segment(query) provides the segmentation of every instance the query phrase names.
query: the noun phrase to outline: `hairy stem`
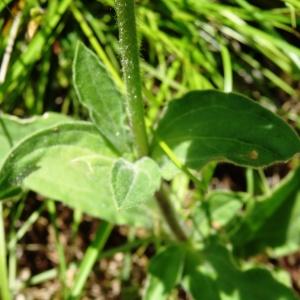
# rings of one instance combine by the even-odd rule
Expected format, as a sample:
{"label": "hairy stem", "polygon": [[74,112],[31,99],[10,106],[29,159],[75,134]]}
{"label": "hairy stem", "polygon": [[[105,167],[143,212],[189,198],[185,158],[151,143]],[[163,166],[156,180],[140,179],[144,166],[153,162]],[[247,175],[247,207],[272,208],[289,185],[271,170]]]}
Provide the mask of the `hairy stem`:
{"label": "hairy stem", "polygon": [[[134,0],[115,0],[115,7],[117,15],[119,28],[119,38],[124,79],[126,88],[127,98],[126,106],[135,144],[136,145],[138,157],[144,156],[148,154],[148,141],[145,127],[145,123],[140,72],[138,46],[136,32],[135,11]],[[178,220],[175,212],[169,199],[161,189],[156,195],[156,199],[166,222],[178,240],[183,241],[187,240],[187,237]]]}
{"label": "hairy stem", "polygon": [[126,89],[126,106],[129,120],[133,135],[138,157],[146,156],[148,153],[148,144],[144,116],[144,109],[143,104],[141,82],[139,62],[139,55],[136,30],[134,0],[115,0],[115,9],[117,14],[119,30],[119,39],[123,72]]}

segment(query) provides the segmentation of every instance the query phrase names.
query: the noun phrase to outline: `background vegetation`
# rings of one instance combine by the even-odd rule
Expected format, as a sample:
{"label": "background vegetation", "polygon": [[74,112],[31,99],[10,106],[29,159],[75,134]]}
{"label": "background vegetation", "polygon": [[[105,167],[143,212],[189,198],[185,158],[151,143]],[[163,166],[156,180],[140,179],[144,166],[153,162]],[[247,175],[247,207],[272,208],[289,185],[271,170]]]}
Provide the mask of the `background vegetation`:
{"label": "background vegetation", "polygon": [[[300,132],[300,50],[299,46],[300,4],[298,0],[275,1],[237,0],[228,1],[186,0],[137,0],[138,29],[142,61],[143,91],[146,103],[149,126],[155,122],[160,115],[161,107],[172,98],[180,96],[192,89],[215,89],[239,92],[248,95],[279,115]],[[72,64],[76,44],[79,39],[93,49],[117,82],[121,82],[117,28],[113,1],[29,0],[20,1],[0,0],[0,62],[0,99],[1,111],[21,117],[28,117],[48,111],[60,112],[78,119],[87,119],[87,112],[79,104],[72,85]],[[61,299],[64,285],[68,286],[73,279],[76,265],[81,259],[92,238],[99,221],[29,191],[20,199],[4,204],[3,211],[6,233],[9,268],[9,282],[16,296],[24,295],[25,299]],[[89,277],[84,299],[138,299],[145,281],[147,266],[159,243],[156,233],[143,230],[134,230],[123,227],[115,227],[99,260]],[[296,158],[287,164],[282,164],[263,170],[244,169],[226,164],[209,164],[202,173],[204,187],[210,190],[225,189],[240,193],[236,195],[267,195],[274,186],[300,163]],[[296,291],[300,291],[300,257],[298,252],[300,228],[294,215],[293,232],[285,242],[285,247],[272,251],[264,251],[248,260],[253,264],[261,262],[274,271],[279,265],[289,273],[278,272],[280,278],[290,278]],[[191,211],[195,209],[194,187],[186,176],[180,176],[174,181],[172,199],[179,213],[189,222],[201,220],[201,212],[196,220],[190,219]],[[222,231],[222,218],[231,210],[232,206],[215,219],[214,230]],[[180,289],[173,298],[185,299],[186,295]],[[249,255],[257,254],[257,250],[249,249]],[[261,240],[254,244],[261,249]],[[65,274],[63,279],[56,274]]]}

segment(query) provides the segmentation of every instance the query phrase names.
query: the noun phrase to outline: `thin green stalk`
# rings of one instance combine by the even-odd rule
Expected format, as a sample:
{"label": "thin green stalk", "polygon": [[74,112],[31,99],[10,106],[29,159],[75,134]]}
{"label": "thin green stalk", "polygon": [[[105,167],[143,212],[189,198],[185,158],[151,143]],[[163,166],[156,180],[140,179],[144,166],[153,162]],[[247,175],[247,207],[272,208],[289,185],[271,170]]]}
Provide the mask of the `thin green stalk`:
{"label": "thin green stalk", "polygon": [[150,237],[148,238],[143,239],[139,240],[136,240],[130,241],[120,246],[110,249],[107,250],[101,253],[100,254],[98,258],[99,259],[108,258],[113,256],[118,253],[125,253],[129,252],[133,249],[138,247],[145,246],[155,241],[155,237]]}
{"label": "thin green stalk", "polygon": [[[193,181],[197,188],[201,193],[204,193],[205,191],[205,187],[204,182],[200,180],[195,176],[191,173],[187,166],[178,159],[175,154],[166,143],[161,140],[158,140],[159,145],[164,152],[168,157],[174,164],[174,165],[184,173]],[[157,137],[158,139],[160,138],[158,137]]]}
{"label": "thin green stalk", "polygon": [[26,288],[24,287],[40,284],[47,281],[54,279],[57,277],[58,273],[57,269],[51,269],[38,274],[33,276],[29,278],[29,279],[25,284],[21,285],[21,288]]}
{"label": "thin green stalk", "polygon": [[2,300],[10,300],[11,298],[8,282],[7,262],[6,261],[6,251],[5,232],[3,218],[3,209],[1,201],[0,204],[0,295]]}
{"label": "thin green stalk", "polygon": [[253,196],[255,194],[255,190],[254,175],[254,169],[250,168],[247,168],[246,171],[246,179],[247,191],[249,194],[249,195]]}
{"label": "thin green stalk", "polygon": [[73,287],[71,290],[70,297],[69,295],[68,300],[72,300],[79,299],[85,284],[94,264],[97,260],[99,253],[103,248],[112,230],[112,225],[104,221],[103,220],[96,233],[95,238],[88,248],[80,265],[77,275],[74,280]]}
{"label": "thin green stalk", "polygon": [[26,233],[30,228],[37,220],[44,209],[45,207],[45,203],[47,202],[43,202],[40,207],[29,216],[29,217],[20,228],[8,243],[8,249],[12,249],[17,243]]}
{"label": "thin green stalk", "polygon": [[265,195],[269,195],[271,194],[271,190],[267,179],[265,174],[262,168],[259,168],[258,171],[259,176],[261,180],[261,186],[262,190]]}
{"label": "thin green stalk", "polygon": [[119,31],[120,47],[124,80],[125,81],[128,118],[131,126],[138,157],[144,156],[148,154],[148,144],[144,116],[144,109],[143,104],[141,83],[139,61],[139,56],[136,29],[134,0],[115,0],[115,7],[118,19]]}
{"label": "thin green stalk", "polygon": [[37,87],[36,95],[35,99],[34,110],[35,114],[42,114],[44,110],[44,98],[46,94],[46,91],[49,80],[49,74],[51,63],[51,51],[47,50],[44,56],[44,58],[42,62],[41,61],[39,79]]}
{"label": "thin green stalk", "polygon": [[75,239],[77,235],[79,228],[80,223],[82,219],[82,214],[83,216],[82,210],[78,208],[75,208],[73,212],[73,219],[71,227],[71,241],[73,242]]}
{"label": "thin green stalk", "polygon": [[20,82],[20,78],[32,67],[33,63],[40,58],[44,51],[48,41],[52,38],[52,34],[60,21],[67,10],[72,1],[73,0],[61,0],[55,11],[52,15],[47,14],[39,32],[33,38],[25,52],[23,52],[17,61],[11,67],[4,84],[0,86],[0,103],[4,101],[4,93],[10,92],[17,87]]}
{"label": "thin green stalk", "polygon": [[[8,248],[8,276],[9,286],[12,293],[14,296],[16,293],[16,288],[17,266],[17,244],[15,243],[12,248]],[[19,220],[25,206],[25,202],[23,197],[19,203],[16,203],[11,211],[12,217],[10,221],[10,229],[8,235],[8,239],[9,241],[13,239],[15,239],[16,233],[15,227],[17,220]]]}
{"label": "thin green stalk", "polygon": [[230,54],[227,48],[223,45],[221,47],[221,54],[223,63],[224,81],[224,92],[232,92],[232,68],[231,63]]}
{"label": "thin green stalk", "polygon": [[[12,294],[15,295],[16,291],[16,287],[17,269],[17,248],[15,244],[10,250],[9,248],[8,259],[8,280],[10,289]],[[14,235],[15,231],[12,231],[10,235],[10,237],[14,237]]]}
{"label": "thin green stalk", "polygon": [[117,72],[111,63],[101,45],[98,41],[88,23],[81,12],[76,6],[76,4],[72,4],[71,7],[71,11],[75,18],[79,24],[83,32],[88,39],[93,48],[114,79],[118,86],[122,89],[123,85],[122,81]]}

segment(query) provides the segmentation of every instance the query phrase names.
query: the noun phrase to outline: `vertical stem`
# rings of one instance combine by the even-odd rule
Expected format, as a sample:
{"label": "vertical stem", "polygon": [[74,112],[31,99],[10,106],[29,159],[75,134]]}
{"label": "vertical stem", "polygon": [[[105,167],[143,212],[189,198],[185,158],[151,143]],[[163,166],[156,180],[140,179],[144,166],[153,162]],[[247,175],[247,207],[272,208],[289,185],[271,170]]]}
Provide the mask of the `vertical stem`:
{"label": "vertical stem", "polygon": [[11,299],[9,287],[8,282],[8,274],[7,270],[6,253],[5,231],[4,227],[3,212],[2,203],[0,203],[0,295],[2,300],[9,300]]}
{"label": "vertical stem", "polygon": [[148,154],[148,144],[144,116],[144,111],[142,95],[141,81],[139,63],[139,55],[136,30],[134,0],[115,0],[115,7],[117,15],[119,28],[119,39],[123,72],[126,89],[127,112],[135,143],[138,157],[144,156]]}
{"label": "vertical stem", "polygon": [[[138,47],[136,32],[135,11],[134,0],[115,0],[115,9],[117,14],[119,29],[119,39],[124,79],[127,93],[126,104],[129,119],[137,150],[138,158],[148,154],[148,144],[145,126],[144,112],[142,95]],[[178,220],[171,202],[161,189],[156,195],[156,199],[165,220],[176,237],[180,240],[187,240],[187,237]]]}
{"label": "vertical stem", "polygon": [[162,187],[156,194],[156,199],[162,213],[170,229],[176,238],[180,241],[186,241],[188,240],[187,236],[185,232],[181,226],[177,218],[176,213],[169,199],[166,195],[165,192]]}

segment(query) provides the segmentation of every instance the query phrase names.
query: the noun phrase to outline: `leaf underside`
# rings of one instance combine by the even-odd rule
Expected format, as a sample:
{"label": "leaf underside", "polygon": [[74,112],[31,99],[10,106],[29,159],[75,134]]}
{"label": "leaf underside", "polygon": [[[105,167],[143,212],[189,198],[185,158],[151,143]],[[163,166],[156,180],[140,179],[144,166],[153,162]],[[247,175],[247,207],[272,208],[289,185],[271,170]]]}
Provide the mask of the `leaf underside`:
{"label": "leaf underside", "polygon": [[92,124],[84,122],[75,122],[68,124],[63,124],[41,131],[25,140],[11,151],[0,172],[0,199],[5,199],[7,191],[16,186],[23,186],[52,199],[59,200],[73,208],[77,208],[90,215],[101,218],[117,224],[129,224],[139,226],[150,226],[154,211],[150,209],[151,205],[147,205],[147,209],[143,206],[119,212],[116,208],[111,187],[110,176],[112,167],[117,158],[116,154],[99,134],[97,130]]}

